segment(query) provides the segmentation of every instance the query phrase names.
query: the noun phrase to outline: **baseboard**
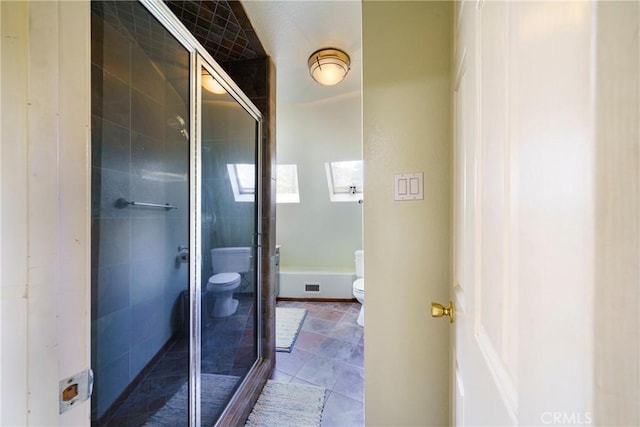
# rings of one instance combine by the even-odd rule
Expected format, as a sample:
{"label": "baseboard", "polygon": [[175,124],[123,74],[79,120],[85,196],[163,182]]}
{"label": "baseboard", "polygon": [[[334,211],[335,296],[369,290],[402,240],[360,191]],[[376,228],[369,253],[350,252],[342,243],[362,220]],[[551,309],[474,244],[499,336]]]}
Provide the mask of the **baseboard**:
{"label": "baseboard", "polygon": [[287,297],[277,297],[275,301],[290,301],[313,302],[357,302],[357,299],[353,298],[309,298]]}
{"label": "baseboard", "polygon": [[353,272],[337,271],[320,271],[308,270],[280,269],[278,277],[279,283],[277,296],[292,298],[307,298],[348,299],[353,297],[353,283],[356,277]]}

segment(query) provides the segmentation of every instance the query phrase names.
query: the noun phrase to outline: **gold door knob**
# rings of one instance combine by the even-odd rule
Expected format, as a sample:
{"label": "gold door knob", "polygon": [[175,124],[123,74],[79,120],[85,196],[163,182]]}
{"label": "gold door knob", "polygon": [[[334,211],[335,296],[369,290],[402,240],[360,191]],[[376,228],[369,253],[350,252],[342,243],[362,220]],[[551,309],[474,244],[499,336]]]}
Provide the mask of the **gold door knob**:
{"label": "gold door knob", "polygon": [[431,313],[432,317],[439,317],[448,316],[450,320],[450,324],[454,322],[454,309],[451,301],[450,300],[448,307],[444,307],[444,306],[436,302],[432,302],[431,307]]}

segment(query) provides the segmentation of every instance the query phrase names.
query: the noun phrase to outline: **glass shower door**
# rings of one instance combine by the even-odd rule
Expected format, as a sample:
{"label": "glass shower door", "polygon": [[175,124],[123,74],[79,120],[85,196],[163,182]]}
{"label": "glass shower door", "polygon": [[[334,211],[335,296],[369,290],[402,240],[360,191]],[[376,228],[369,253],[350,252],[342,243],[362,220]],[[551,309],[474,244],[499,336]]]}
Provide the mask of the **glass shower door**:
{"label": "glass shower door", "polygon": [[95,376],[91,415],[91,425],[146,426],[211,426],[220,418],[259,356],[260,203],[259,196],[259,114],[233,84],[223,81],[221,70],[160,2],[114,1],[91,1],[92,25],[92,366]]}
{"label": "glass shower door", "polygon": [[190,53],[140,2],[118,1],[91,2],[92,24],[92,362],[95,378],[91,418],[93,425],[139,426],[151,422],[167,425],[187,425],[188,417],[187,397],[189,378],[189,312],[186,297],[189,286],[189,193],[190,107],[192,100],[190,84]]}
{"label": "glass shower door", "polygon": [[201,425],[212,426],[223,411],[238,386],[258,358],[257,324],[258,308],[258,265],[259,257],[256,239],[259,230],[256,191],[258,180],[258,153],[257,136],[258,122],[228,93],[229,89],[211,68],[199,65],[200,84],[198,110],[200,129],[199,147],[200,155],[200,249],[201,261],[200,280],[202,292],[201,321],[201,362],[200,369]]}

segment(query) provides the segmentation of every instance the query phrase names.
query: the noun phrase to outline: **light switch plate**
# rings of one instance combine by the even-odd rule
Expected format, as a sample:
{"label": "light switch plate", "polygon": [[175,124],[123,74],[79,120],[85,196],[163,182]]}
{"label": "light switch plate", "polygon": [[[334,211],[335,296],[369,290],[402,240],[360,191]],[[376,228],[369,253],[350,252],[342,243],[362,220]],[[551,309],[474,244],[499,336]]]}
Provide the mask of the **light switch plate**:
{"label": "light switch plate", "polygon": [[418,173],[402,174],[398,174],[394,176],[394,200],[398,201],[411,200],[424,200],[423,181],[423,172]]}

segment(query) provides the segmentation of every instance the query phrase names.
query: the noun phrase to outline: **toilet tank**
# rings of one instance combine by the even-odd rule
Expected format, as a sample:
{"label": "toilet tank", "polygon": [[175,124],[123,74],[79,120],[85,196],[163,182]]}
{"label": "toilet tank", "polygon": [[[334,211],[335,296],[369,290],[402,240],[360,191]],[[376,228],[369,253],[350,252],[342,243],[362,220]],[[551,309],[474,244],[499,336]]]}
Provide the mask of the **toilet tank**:
{"label": "toilet tank", "polygon": [[356,277],[360,278],[365,276],[364,275],[364,251],[362,250],[356,250],[355,253],[355,259]]}
{"label": "toilet tank", "polygon": [[251,256],[252,248],[248,247],[226,247],[222,248],[215,248],[211,250],[211,259],[212,269],[214,274],[226,272],[230,272],[245,273],[249,271],[251,264]]}

